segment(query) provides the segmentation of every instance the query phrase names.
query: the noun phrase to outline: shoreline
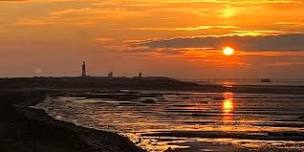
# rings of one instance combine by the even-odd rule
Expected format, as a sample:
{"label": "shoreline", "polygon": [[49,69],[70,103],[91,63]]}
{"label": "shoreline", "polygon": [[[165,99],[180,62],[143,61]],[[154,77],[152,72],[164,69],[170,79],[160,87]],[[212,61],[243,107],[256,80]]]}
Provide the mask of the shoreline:
{"label": "shoreline", "polygon": [[1,92],[1,98],[6,101],[1,102],[0,133],[1,140],[0,141],[0,150],[4,152],[34,151],[63,152],[140,152],[144,152],[146,151],[138,147],[130,141],[127,137],[123,137],[115,133],[108,132],[94,129],[77,126],[73,124],[57,120],[54,119],[42,110],[32,108],[28,107],[36,104],[44,100],[44,97],[49,94],[56,93],[51,91],[39,91],[36,90],[32,91],[15,91]]}

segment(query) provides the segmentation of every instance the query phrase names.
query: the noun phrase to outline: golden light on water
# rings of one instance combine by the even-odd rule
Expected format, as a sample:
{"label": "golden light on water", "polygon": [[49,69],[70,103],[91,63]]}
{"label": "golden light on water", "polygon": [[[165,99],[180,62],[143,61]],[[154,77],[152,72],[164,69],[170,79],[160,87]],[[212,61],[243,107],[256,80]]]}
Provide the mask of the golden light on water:
{"label": "golden light on water", "polygon": [[231,47],[226,46],[226,47],[223,48],[223,54],[226,56],[230,56],[234,55],[235,50]]}
{"label": "golden light on water", "polygon": [[229,113],[233,112],[234,108],[233,93],[227,93],[227,92],[223,94],[224,99],[222,104],[222,108],[224,113]]}
{"label": "golden light on water", "polygon": [[234,107],[233,102],[231,99],[225,99],[223,103],[223,110],[225,113],[229,113],[232,112]]}
{"label": "golden light on water", "polygon": [[235,105],[233,98],[234,93],[225,93],[223,94],[224,100],[222,102],[222,112],[223,116],[222,117],[223,123],[224,125],[228,125],[229,126],[224,126],[225,130],[230,131],[232,129],[230,125],[233,123],[233,117],[234,113],[233,113],[235,109],[234,105]]}

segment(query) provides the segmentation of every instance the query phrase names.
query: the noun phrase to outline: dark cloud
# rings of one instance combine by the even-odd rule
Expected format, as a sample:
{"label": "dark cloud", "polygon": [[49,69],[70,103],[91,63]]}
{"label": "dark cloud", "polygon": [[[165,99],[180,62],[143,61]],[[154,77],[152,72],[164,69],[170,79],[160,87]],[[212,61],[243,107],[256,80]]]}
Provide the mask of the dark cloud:
{"label": "dark cloud", "polygon": [[304,51],[304,34],[286,34],[284,35],[279,35],[257,36],[228,36],[216,37],[212,36],[206,37],[190,37],[182,38],[164,39],[152,40],[137,42],[130,45],[132,46],[144,46],[152,48],[205,48],[220,49],[224,46],[228,45],[244,51]]}

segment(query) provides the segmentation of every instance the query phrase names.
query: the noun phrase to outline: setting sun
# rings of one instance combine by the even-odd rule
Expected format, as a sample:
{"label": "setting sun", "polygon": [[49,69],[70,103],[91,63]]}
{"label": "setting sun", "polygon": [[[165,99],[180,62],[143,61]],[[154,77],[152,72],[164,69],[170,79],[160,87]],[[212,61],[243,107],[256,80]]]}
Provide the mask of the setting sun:
{"label": "setting sun", "polygon": [[223,50],[223,54],[226,56],[230,56],[234,55],[235,50],[233,48],[229,47],[224,47]]}

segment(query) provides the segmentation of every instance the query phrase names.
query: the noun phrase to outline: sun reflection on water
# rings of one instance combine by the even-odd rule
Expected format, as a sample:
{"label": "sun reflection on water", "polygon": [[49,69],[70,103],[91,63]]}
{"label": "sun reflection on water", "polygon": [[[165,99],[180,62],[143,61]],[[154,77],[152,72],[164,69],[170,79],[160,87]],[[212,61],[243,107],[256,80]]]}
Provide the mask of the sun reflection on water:
{"label": "sun reflection on water", "polygon": [[234,110],[234,106],[233,93],[225,93],[223,94],[224,98],[222,106],[223,112],[227,114],[228,113],[232,113]]}
{"label": "sun reflection on water", "polygon": [[223,94],[224,100],[222,102],[222,121],[224,126],[222,126],[225,131],[231,131],[233,128],[233,119],[234,121],[233,114],[235,109],[234,105],[235,105],[233,97],[233,93],[225,93]]}
{"label": "sun reflection on water", "polygon": [[224,113],[228,113],[233,112],[234,104],[233,106],[233,101],[230,99],[225,99],[223,102],[223,109]]}

